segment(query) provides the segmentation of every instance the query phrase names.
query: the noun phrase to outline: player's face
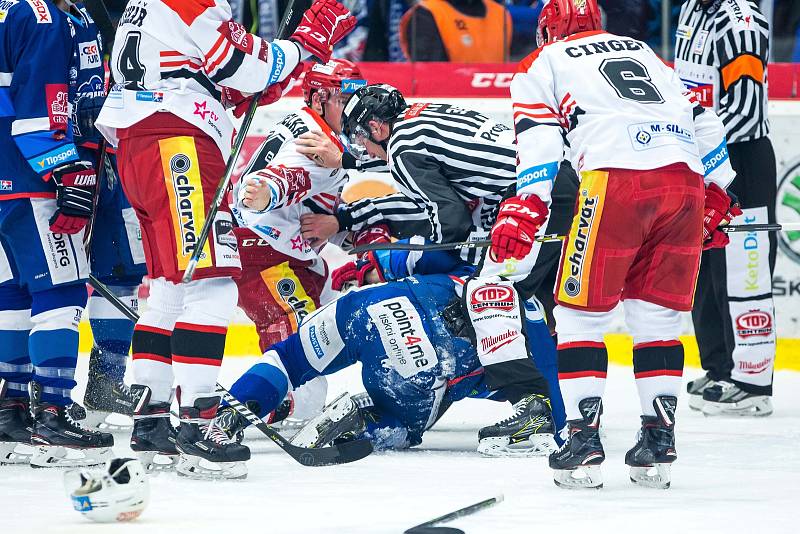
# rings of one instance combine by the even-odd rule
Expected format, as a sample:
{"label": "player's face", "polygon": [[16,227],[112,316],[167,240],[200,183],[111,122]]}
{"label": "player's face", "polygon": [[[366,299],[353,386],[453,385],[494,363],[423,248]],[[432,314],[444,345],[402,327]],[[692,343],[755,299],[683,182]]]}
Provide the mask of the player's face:
{"label": "player's face", "polygon": [[343,110],[352,95],[348,94],[335,93],[330,95],[325,105],[325,119],[327,123],[336,134],[341,134],[341,118]]}

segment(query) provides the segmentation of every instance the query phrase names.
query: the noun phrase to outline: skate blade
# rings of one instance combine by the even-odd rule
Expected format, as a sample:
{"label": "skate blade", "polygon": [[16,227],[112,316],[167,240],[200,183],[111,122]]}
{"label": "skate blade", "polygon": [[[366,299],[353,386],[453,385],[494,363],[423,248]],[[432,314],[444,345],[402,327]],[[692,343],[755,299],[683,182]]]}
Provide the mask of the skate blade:
{"label": "skate blade", "polygon": [[33,454],[33,447],[25,443],[15,442],[0,442],[0,466],[15,465],[29,464]]}
{"label": "skate blade", "polygon": [[737,403],[725,403],[705,401],[702,412],[705,416],[733,416],[756,417],[762,417],[770,415],[773,411],[773,407],[769,397],[765,396],[763,397],[746,399]]}
{"label": "skate blade", "polygon": [[43,445],[39,445],[34,448],[34,452],[30,461],[31,467],[36,468],[69,467],[90,467],[103,464],[109,459],[114,457],[111,448],[107,447],[91,448],[70,448],[61,446]]}
{"label": "skate blade", "polygon": [[324,408],[321,413],[312,419],[304,426],[291,438],[290,443],[296,447],[312,448],[324,446],[325,443],[320,442],[321,436],[325,429],[324,423],[329,423],[333,425],[340,422],[350,416],[357,415],[357,409],[348,392],[345,392],[338,397]]}
{"label": "skate blade", "polygon": [[86,417],[81,426],[89,428],[97,429],[108,432],[128,432],[132,431],[133,424],[133,420],[131,416],[112,412],[98,411],[87,409]]}
{"label": "skate blade", "polygon": [[209,462],[196,456],[190,456],[181,454],[176,467],[177,475],[198,480],[242,480],[246,478],[248,473],[246,464],[243,462]]}
{"label": "skate blade", "polygon": [[166,454],[156,451],[143,451],[135,453],[144,467],[147,473],[155,475],[161,472],[171,471],[175,470],[178,462],[178,454],[172,455]]}
{"label": "skate blade", "polygon": [[535,457],[548,456],[557,449],[553,434],[537,434],[530,436],[527,440],[509,445],[508,437],[495,437],[480,439],[477,450],[482,455],[488,457]]}
{"label": "skate blade", "polygon": [[702,411],[704,406],[706,402],[701,395],[696,395],[690,394],[688,402],[690,409],[697,411]]}
{"label": "skate blade", "polygon": [[588,465],[569,470],[554,470],[554,482],[558,487],[566,489],[601,489],[603,485],[601,470],[599,465]]}
{"label": "skate blade", "polygon": [[635,484],[645,487],[659,489],[669,489],[671,482],[671,473],[670,464],[664,463],[660,463],[650,466],[640,467],[630,466],[630,480]]}

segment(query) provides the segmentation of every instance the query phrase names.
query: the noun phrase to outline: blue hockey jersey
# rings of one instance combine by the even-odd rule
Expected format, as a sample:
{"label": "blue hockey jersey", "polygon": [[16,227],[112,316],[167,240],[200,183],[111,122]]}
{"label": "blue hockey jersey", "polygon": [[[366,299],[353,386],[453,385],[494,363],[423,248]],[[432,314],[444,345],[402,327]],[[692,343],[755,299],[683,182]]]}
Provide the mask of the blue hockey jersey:
{"label": "blue hockey jersey", "polygon": [[[77,145],[96,149],[100,141],[100,134],[93,126],[93,120],[99,112],[106,95],[102,45],[97,27],[86,9],[80,4],[75,4],[77,10],[66,14],[73,41],[72,69],[70,67],[69,88],[69,100],[72,104],[72,123],[74,139]],[[76,113],[79,109],[84,110],[93,115],[88,126]]]}
{"label": "blue hockey jersey", "polygon": [[65,15],[49,0],[0,0],[0,155],[0,200],[24,197],[51,198],[55,196],[55,187],[49,179],[53,168],[66,162],[78,159],[77,149],[73,142],[69,124],[68,84],[73,45]]}

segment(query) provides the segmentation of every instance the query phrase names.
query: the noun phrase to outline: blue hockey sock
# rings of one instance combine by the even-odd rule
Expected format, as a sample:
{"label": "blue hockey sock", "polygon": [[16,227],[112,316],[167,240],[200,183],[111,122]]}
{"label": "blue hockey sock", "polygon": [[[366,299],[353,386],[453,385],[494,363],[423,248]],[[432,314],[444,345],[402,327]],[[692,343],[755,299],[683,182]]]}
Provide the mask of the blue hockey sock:
{"label": "blue hockey sock", "polygon": [[[116,382],[123,382],[134,327],[134,323],[115,308],[102,296],[93,293],[89,303],[88,313],[95,344],[100,349],[99,358],[99,371]],[[138,300],[136,294],[137,286],[109,286],[113,293],[134,309],[138,308]]]}
{"label": "blue hockey sock", "polygon": [[257,363],[235,382],[230,390],[231,394],[242,403],[253,401],[257,402],[259,409],[258,416],[263,417],[277,408],[288,392],[288,379],[282,370],[270,363]]}
{"label": "blue hockey sock", "polygon": [[76,384],[74,376],[77,361],[79,334],[78,325],[86,300],[86,288],[82,285],[57,288],[34,294],[31,319],[33,326],[29,339],[29,353],[33,368],[33,379],[42,386],[42,401],[65,406],[71,403],[71,390]]}
{"label": "blue hockey sock", "polygon": [[30,313],[31,300],[28,293],[20,287],[12,284],[7,284],[0,287],[0,301],[2,305],[0,312],[0,378],[6,380],[7,389],[5,394],[6,398],[28,398],[28,384],[31,379],[33,369],[28,352],[28,340],[31,328]]}
{"label": "blue hockey sock", "polygon": [[[551,408],[556,429],[556,440],[560,442],[558,432],[566,423],[566,415],[558,379],[558,365],[556,345],[544,320],[538,318],[536,313],[526,313],[526,329],[531,355],[536,366],[547,382],[550,393]],[[528,312],[530,304],[526,301],[526,312]]]}

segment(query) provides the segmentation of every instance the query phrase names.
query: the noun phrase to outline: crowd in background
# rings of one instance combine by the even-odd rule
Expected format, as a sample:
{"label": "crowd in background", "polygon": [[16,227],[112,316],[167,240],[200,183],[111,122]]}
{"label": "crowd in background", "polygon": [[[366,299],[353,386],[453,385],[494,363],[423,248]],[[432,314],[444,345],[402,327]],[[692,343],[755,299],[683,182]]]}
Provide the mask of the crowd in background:
{"label": "crowd in background", "polygon": [[[536,48],[535,28],[544,0],[374,0],[344,0],[346,4],[358,18],[358,27],[336,48],[336,55],[355,61],[436,61],[491,62],[518,61]],[[605,26],[609,32],[632,37],[646,42],[657,51],[662,51],[662,0],[598,0],[605,16]],[[772,46],[772,62],[800,62],[800,0],[774,0]],[[230,0],[235,17],[251,31],[269,39],[274,39],[287,0]],[[670,0],[670,50],[674,50],[675,30],[682,0]],[[126,0],[107,0],[113,14],[121,13]],[[756,0],[761,5],[766,0]]]}

